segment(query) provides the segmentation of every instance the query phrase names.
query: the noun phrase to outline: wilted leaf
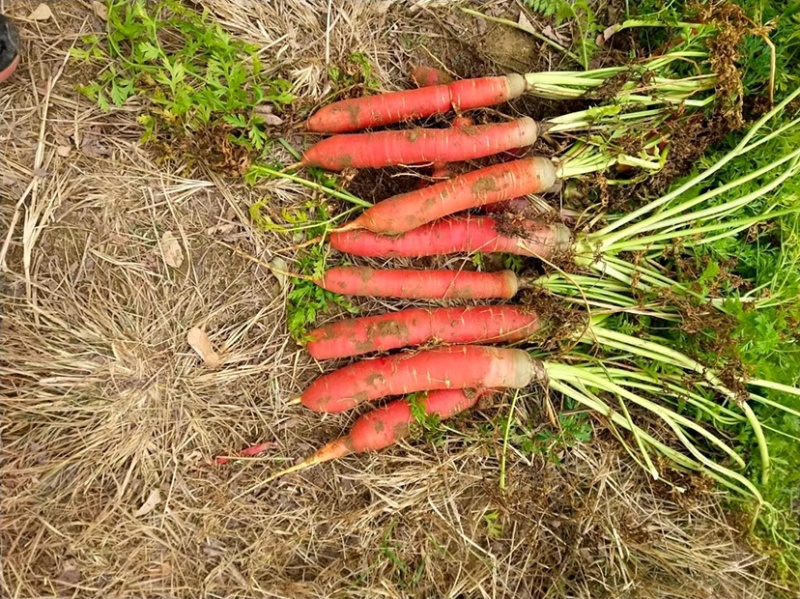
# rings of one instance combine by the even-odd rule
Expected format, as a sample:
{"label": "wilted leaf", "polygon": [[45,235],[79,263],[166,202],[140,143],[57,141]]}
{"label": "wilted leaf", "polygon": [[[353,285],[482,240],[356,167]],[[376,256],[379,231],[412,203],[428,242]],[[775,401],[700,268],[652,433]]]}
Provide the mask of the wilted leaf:
{"label": "wilted leaf", "polygon": [[161,236],[160,245],[166,264],[173,268],[180,268],[184,259],[182,249],[179,241],[171,231],[167,231]]}
{"label": "wilted leaf", "polygon": [[529,30],[534,30],[533,25],[527,17],[524,11],[520,11],[518,19],[518,25],[523,28]]}
{"label": "wilted leaf", "polygon": [[52,12],[48,5],[44,3],[40,3],[29,16],[29,19],[39,21],[50,20],[53,16]]}
{"label": "wilted leaf", "polygon": [[209,557],[218,557],[224,555],[225,547],[217,541],[213,539],[209,539],[208,541],[203,543],[202,550],[205,555]]}
{"label": "wilted leaf", "polygon": [[[278,442],[264,442],[246,448],[238,452],[237,456],[248,457],[256,456],[270,449],[274,449],[279,447]],[[219,456],[215,458],[215,464],[221,465],[230,461],[229,456]]]}
{"label": "wilted leaf", "polygon": [[57,581],[69,585],[76,585],[80,583],[81,579],[80,571],[78,569],[76,562],[72,560],[68,560],[64,563],[62,571],[57,578]]}
{"label": "wilted leaf", "polygon": [[160,502],[161,502],[160,489],[153,489],[150,493],[146,500],[138,510],[134,513],[134,517],[140,517],[148,514],[153,511]]}
{"label": "wilted leaf", "polygon": [[288,264],[281,258],[276,256],[269,263],[272,273],[276,278],[282,290],[286,287],[288,280]]}
{"label": "wilted leaf", "polygon": [[197,327],[193,327],[187,334],[187,341],[192,348],[203,360],[206,365],[213,368],[219,366],[222,362],[221,358],[218,353],[214,351],[212,343],[210,339],[206,333]]}
{"label": "wilted leaf", "polygon": [[597,36],[596,42],[599,46],[603,46],[620,28],[620,24],[615,24],[606,28],[602,33]]}
{"label": "wilted leaf", "polygon": [[106,6],[101,2],[94,0],[91,5],[94,13],[102,20],[106,21],[108,16],[108,12]]}
{"label": "wilted leaf", "polygon": [[558,33],[549,25],[548,25],[543,28],[541,33],[546,37],[562,45],[566,45],[569,40],[564,36]]}
{"label": "wilted leaf", "polygon": [[224,236],[230,233],[235,230],[239,226],[235,223],[227,223],[220,225],[214,226],[207,228],[205,232],[208,235],[220,235]]}
{"label": "wilted leaf", "polygon": [[72,147],[68,145],[61,145],[63,146],[58,146],[57,151],[58,155],[62,157],[67,157],[71,153]]}
{"label": "wilted leaf", "polygon": [[394,0],[383,0],[379,2],[373,7],[377,15],[385,15],[394,2]]}
{"label": "wilted leaf", "polygon": [[270,126],[277,126],[283,124],[283,120],[276,115],[272,114],[268,114],[262,116],[263,121],[265,125]]}
{"label": "wilted leaf", "polygon": [[111,150],[100,141],[100,137],[94,134],[86,133],[82,138],[80,147],[82,152],[88,156],[97,158],[109,156],[111,154]]}

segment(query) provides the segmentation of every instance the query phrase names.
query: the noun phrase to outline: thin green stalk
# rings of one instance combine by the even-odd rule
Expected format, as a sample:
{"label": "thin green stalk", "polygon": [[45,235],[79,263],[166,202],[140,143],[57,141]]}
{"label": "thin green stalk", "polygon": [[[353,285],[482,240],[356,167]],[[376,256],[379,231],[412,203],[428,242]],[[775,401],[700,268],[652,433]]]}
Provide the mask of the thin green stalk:
{"label": "thin green stalk", "polygon": [[[768,484],[770,475],[771,465],[767,442],[760,422],[746,399],[739,402],[739,405],[744,412],[753,429],[756,438],[760,456],[762,462],[761,483],[764,486]],[[758,426],[752,426],[753,422],[758,423]]]}
{"label": "thin green stalk", "polygon": [[354,204],[366,208],[372,207],[372,204],[351,194],[330,188],[315,182],[287,173],[273,169],[263,165],[257,165],[252,167],[249,174],[262,175],[287,179],[319,192],[325,193],[325,194]]}
{"label": "thin green stalk", "polygon": [[738,463],[744,466],[744,460],[721,439],[690,419],[679,414],[626,389],[612,380],[612,377],[602,377],[590,372],[585,372],[586,381],[593,386],[613,393],[617,396],[629,400],[659,417],[674,430],[688,428],[699,434]]}
{"label": "thin green stalk", "polygon": [[626,217],[616,221],[604,229],[589,235],[592,240],[597,240],[603,250],[610,248],[622,240],[644,232],[679,224],[692,220],[703,218],[707,211],[719,211],[730,210],[729,203],[716,207],[712,207],[696,213],[682,214],[690,209],[717,196],[763,175],[788,162],[789,166],[779,176],[760,188],[735,201],[743,205],[750,202],[775,189],[797,172],[800,155],[800,147],[798,149],[772,163],[724,185],[711,190],[665,211],[657,213],[622,230],[610,235],[605,233],[611,226],[615,226]]}
{"label": "thin green stalk", "polygon": [[[630,423],[610,408],[598,397],[582,386],[580,391],[571,386],[577,382],[570,380],[570,384],[560,381],[552,380],[549,385],[554,390],[574,400],[605,417],[610,426],[612,432],[635,462],[644,470],[650,473],[656,479],[660,477],[656,467],[642,463],[628,445],[624,437],[617,432],[616,425],[647,441],[652,444],[652,438],[634,424]],[[675,452],[676,456],[684,457],[680,454]],[[636,431],[635,434],[631,427]]]}
{"label": "thin green stalk", "polygon": [[[618,369],[610,369],[619,384],[647,391],[662,398],[673,397],[675,401],[682,400],[708,415],[712,420],[717,421],[725,425],[732,425],[746,421],[746,416],[735,412],[725,406],[707,399],[700,394],[687,389],[684,383],[679,384],[668,381],[674,378],[661,374],[656,385],[654,378],[642,375],[636,376],[635,372]],[[665,388],[670,392],[664,395]]]}
{"label": "thin green stalk", "polygon": [[748,145],[756,134],[773,118],[783,112],[787,105],[800,95],[800,88],[798,88],[758,120],[748,131],[734,148],[708,168],[689,180],[657,199],[642,207],[623,216],[595,234],[599,238],[604,238],[609,245],[628,235],[625,231],[617,231],[623,226],[653,211],[685,193],[720,170],[732,160],[749,150]]}
{"label": "thin green stalk", "polygon": [[[777,391],[797,396],[800,396],[800,388],[790,386],[762,379],[755,378],[751,378],[746,381],[748,384]],[[775,404],[776,407],[780,407],[779,404]],[[765,403],[770,400],[764,400]],[[782,409],[788,409],[787,407]]]}
{"label": "thin green stalk", "polygon": [[[639,338],[635,338],[615,331],[592,326],[591,333],[603,343],[629,352],[635,355],[652,358],[657,355],[663,356],[660,361],[674,364],[695,372],[702,376],[720,393],[741,407],[749,423],[755,434],[762,460],[762,481],[767,481],[769,477],[770,463],[768,448],[761,424],[757,417],[750,407],[746,404],[746,400],[740,400],[735,392],[731,390],[707,367],[683,354],[660,344]],[[800,396],[800,388],[795,391]]]}
{"label": "thin green stalk", "polygon": [[[667,446],[637,427],[637,434],[667,458],[684,467],[704,472],[726,486],[744,495],[750,493],[762,504],[763,500],[757,488],[748,480],[738,473],[718,464],[707,458],[684,436],[678,428],[675,432],[687,449],[696,459],[694,460]],[[582,369],[565,365],[546,363],[546,369],[550,378],[550,387],[603,415],[616,425],[628,430],[630,425],[626,419],[601,402],[595,401],[575,389],[572,385],[577,384],[583,386],[586,381]],[[732,483],[736,481],[739,485]]]}
{"label": "thin green stalk", "polygon": [[[754,216],[718,223],[668,232],[644,237],[638,237],[634,239],[618,243],[606,250],[610,252],[634,252],[649,249],[659,242],[675,240],[684,237],[688,237],[722,230],[733,229],[737,232],[758,223],[798,212],[800,208],[795,208],[769,212]],[[704,237],[692,245],[700,245],[724,237],[724,235],[711,238]]]}
{"label": "thin green stalk", "polygon": [[504,430],[503,441],[503,445],[501,455],[499,485],[501,490],[505,490],[506,457],[507,453],[509,436],[510,434],[511,422],[514,416],[519,390],[516,390],[514,394],[509,410],[509,414],[507,420]]}
{"label": "thin green stalk", "polygon": [[763,396],[754,393],[750,393],[750,397],[752,400],[785,412],[786,413],[800,418],[800,411],[795,410],[789,407],[769,399]]}

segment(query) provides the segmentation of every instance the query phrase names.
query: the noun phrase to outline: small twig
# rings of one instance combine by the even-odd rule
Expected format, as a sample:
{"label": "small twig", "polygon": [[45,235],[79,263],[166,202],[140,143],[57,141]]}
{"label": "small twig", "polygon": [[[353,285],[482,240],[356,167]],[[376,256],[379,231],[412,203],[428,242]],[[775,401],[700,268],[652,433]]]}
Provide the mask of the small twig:
{"label": "small twig", "polygon": [[311,281],[315,280],[313,277],[289,271],[285,271],[261,260],[237,248],[219,240],[215,240],[215,243],[227,248],[236,254],[261,266],[273,272],[287,277]]}
{"label": "small twig", "polygon": [[324,236],[318,236],[304,242],[300,243],[284,248],[277,250],[276,253],[284,253],[297,250],[302,249],[309,246],[314,245],[324,240]]}

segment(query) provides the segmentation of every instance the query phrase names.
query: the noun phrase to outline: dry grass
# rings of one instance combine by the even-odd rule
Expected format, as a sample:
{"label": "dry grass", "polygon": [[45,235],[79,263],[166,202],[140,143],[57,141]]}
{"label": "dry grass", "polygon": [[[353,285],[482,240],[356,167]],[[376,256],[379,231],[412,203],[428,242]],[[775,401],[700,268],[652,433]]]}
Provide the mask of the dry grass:
{"label": "dry grass", "polygon": [[[233,498],[268,473],[338,435],[351,417],[318,418],[283,403],[320,371],[284,330],[286,292],[264,269],[213,243],[221,239],[267,261],[288,240],[251,231],[245,217],[249,202],[268,194],[277,206],[300,202],[308,191],[279,181],[253,189],[200,174],[188,179],[153,163],[138,145],[132,110],[103,115],[73,90],[85,73],[64,58],[77,34],[103,30],[87,2],[62,0],[47,23],[24,20],[34,4],[15,2],[5,10],[20,21],[24,42],[23,67],[0,93],[3,159],[0,217],[6,228],[15,222],[6,258],[1,373],[3,378],[2,597],[635,597],[761,597],[763,567],[722,514],[720,496],[699,487],[683,497],[647,480],[611,442],[603,439],[558,454],[561,462],[509,455],[509,487],[502,494],[496,485],[501,442],[480,426],[506,404],[458,420],[443,446],[405,445],[377,456],[355,457],[277,482],[252,497]],[[398,40],[425,30],[432,41],[446,28],[460,28],[464,43],[478,43],[482,31],[426,7],[412,14],[388,3],[203,1],[231,31],[265,46],[264,59],[297,81],[299,93],[318,99],[325,88],[325,61],[340,62],[356,48],[370,56],[381,81],[398,81],[410,58]],[[204,327],[226,360],[220,369],[205,368],[185,342],[188,329]],[[259,458],[215,467],[212,458],[260,441],[277,441],[280,447]],[[168,268],[159,240],[168,230],[180,241],[185,260],[179,269]],[[536,395],[521,400],[536,423]],[[157,492],[159,500],[147,514],[139,509]]]}

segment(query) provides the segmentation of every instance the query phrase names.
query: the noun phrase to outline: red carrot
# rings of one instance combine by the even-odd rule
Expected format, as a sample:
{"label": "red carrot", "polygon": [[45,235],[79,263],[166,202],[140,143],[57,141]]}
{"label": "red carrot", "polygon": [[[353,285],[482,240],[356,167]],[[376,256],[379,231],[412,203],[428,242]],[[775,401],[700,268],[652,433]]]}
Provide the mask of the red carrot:
{"label": "red carrot", "polygon": [[529,146],[535,142],[538,132],[537,122],[527,116],[513,121],[475,126],[463,126],[444,129],[417,128],[405,130],[338,135],[322,140],[305,151],[300,164],[307,167],[316,167],[334,171],[350,168],[379,168],[398,165],[417,165],[434,162],[451,162],[475,159],[493,155],[514,148]]}
{"label": "red carrot", "polygon": [[391,235],[405,232],[447,215],[528,194],[541,192],[552,187],[557,178],[556,168],[550,159],[543,157],[531,157],[510,162],[497,164],[470,172],[425,188],[394,196],[368,209],[340,230],[364,228],[377,233]]}
{"label": "red carrot", "polygon": [[523,388],[535,380],[546,381],[546,374],[542,363],[531,358],[528,353],[520,350],[480,346],[452,346],[424,351],[412,354],[401,354],[358,362],[318,378],[300,397],[301,404],[315,411],[334,413],[345,411],[365,402],[388,396],[441,389],[490,388]]}
{"label": "red carrot", "polygon": [[453,109],[463,110],[499,104],[522,95],[526,88],[525,80],[521,75],[512,74],[507,76],[461,80],[445,85],[440,85],[339,101],[324,107],[308,119],[308,130],[320,133],[338,133],[355,131],[433,115]]}
{"label": "red carrot", "polygon": [[462,307],[429,309],[419,308],[406,309],[398,312],[373,316],[340,320],[309,332],[310,340],[306,347],[311,355],[317,360],[349,357],[369,353],[420,345],[434,341],[444,344],[494,343],[520,341],[533,335],[540,327],[540,319],[535,311],[518,306],[499,306]]}
{"label": "red carrot", "polygon": [[419,87],[430,87],[438,85],[448,85],[454,81],[453,77],[446,72],[433,67],[421,66],[416,66],[411,70],[410,77],[413,82]]}
{"label": "red carrot", "polygon": [[322,279],[314,280],[318,285],[329,291],[345,295],[356,296],[429,299],[465,299],[512,298],[518,291],[517,278],[513,271],[501,271],[491,273],[468,271],[430,270],[384,270],[365,267],[333,267],[326,272]]}
{"label": "red carrot", "polygon": [[[389,446],[410,434],[412,425],[416,422],[409,399],[400,399],[371,411],[358,418],[347,435],[329,443],[301,462],[275,474],[248,491],[252,490],[289,473],[307,469],[321,463],[338,459],[352,453],[378,451]],[[433,391],[418,402],[426,415],[436,415],[443,421],[471,408],[480,398],[494,393],[490,390],[453,389]]]}
{"label": "red carrot", "polygon": [[353,255],[375,257],[418,257],[463,252],[504,252],[535,257],[548,258],[566,251],[571,247],[572,237],[568,228],[559,223],[547,225],[532,220],[516,219],[505,223],[494,216],[457,216],[438,220],[397,236],[382,235],[363,229],[330,233],[329,240],[332,247],[339,251]]}

